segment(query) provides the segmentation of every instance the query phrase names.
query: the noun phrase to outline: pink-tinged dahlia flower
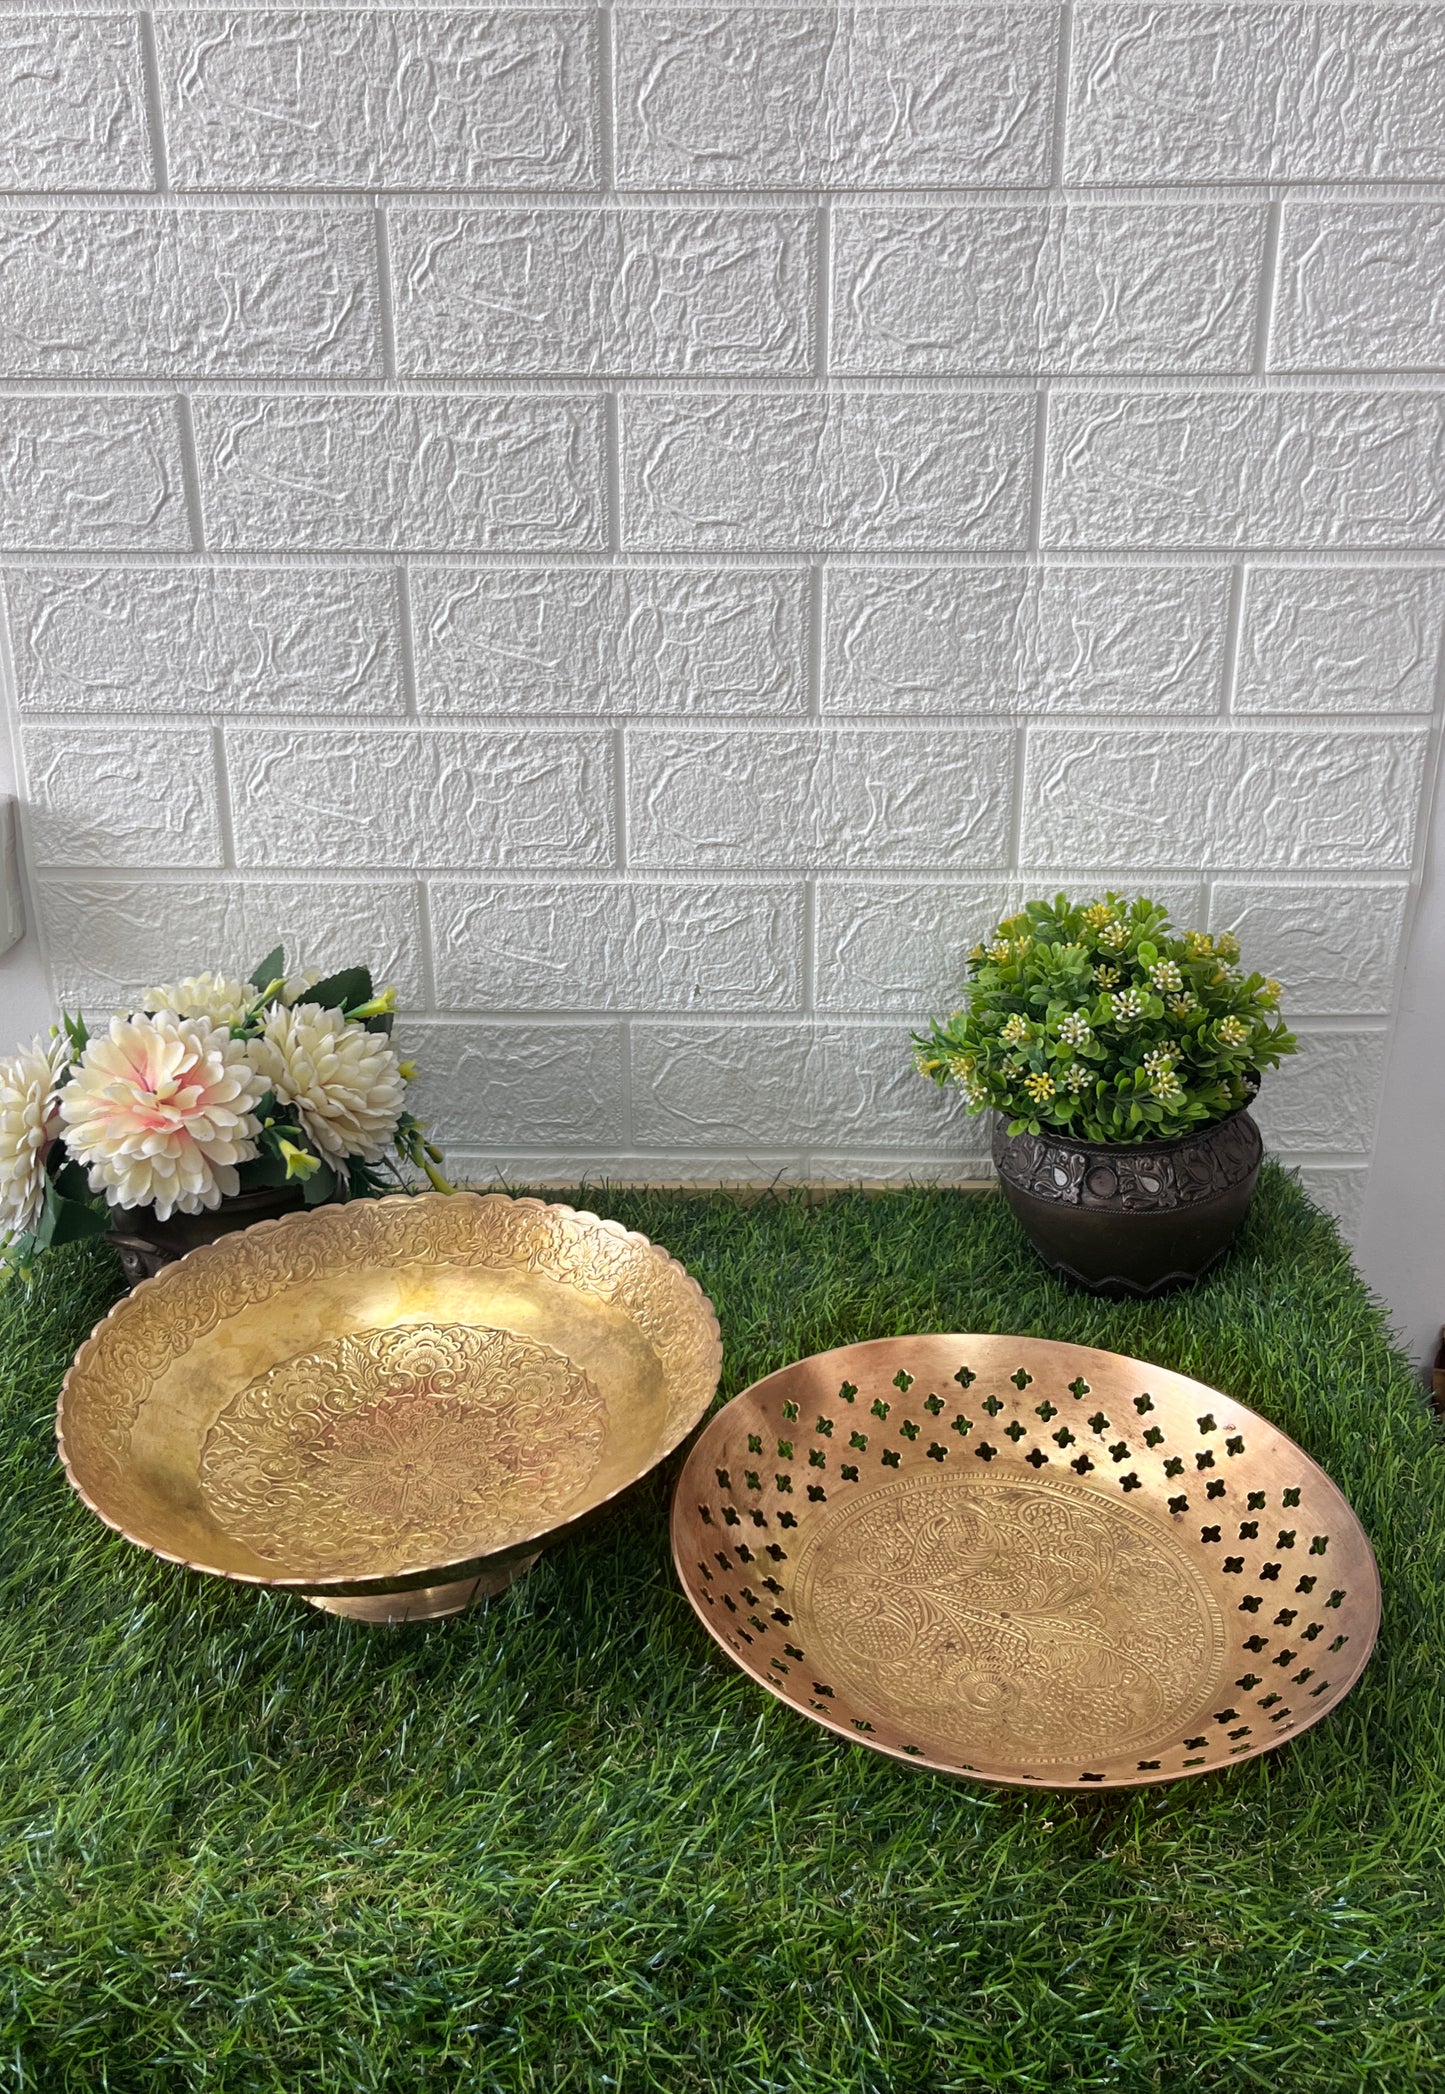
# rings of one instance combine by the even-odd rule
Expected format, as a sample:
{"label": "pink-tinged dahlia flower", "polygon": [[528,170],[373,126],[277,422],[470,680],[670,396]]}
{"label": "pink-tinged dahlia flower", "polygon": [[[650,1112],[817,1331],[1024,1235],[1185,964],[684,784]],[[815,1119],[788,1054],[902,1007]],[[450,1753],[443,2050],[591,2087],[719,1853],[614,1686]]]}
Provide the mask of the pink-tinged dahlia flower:
{"label": "pink-tinged dahlia flower", "polygon": [[123,1209],[153,1205],[158,1219],[214,1208],[239,1190],[236,1166],[257,1154],[255,1108],[265,1093],[265,1080],[249,1063],[244,1044],[205,1018],[182,1019],[164,1012],[114,1017],[107,1033],[92,1038],[59,1097],[69,1154],[88,1167],[90,1188]]}

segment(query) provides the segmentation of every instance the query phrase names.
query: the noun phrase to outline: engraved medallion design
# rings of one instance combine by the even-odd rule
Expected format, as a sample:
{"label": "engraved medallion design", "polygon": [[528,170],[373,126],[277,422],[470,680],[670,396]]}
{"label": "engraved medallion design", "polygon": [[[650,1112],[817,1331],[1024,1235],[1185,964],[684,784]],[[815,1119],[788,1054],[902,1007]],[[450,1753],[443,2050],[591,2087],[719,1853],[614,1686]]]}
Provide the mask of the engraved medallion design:
{"label": "engraved medallion design", "polygon": [[799,1630],[815,1664],[865,1708],[921,1736],[944,1736],[981,1758],[1047,1764],[1139,1748],[1189,1722],[1214,1691],[1225,1641],[1223,1619],[1208,1589],[1168,1530],[1126,1506],[1060,1482],[912,1475],[839,1507],[803,1554],[796,1591]]}
{"label": "engraved medallion design", "polygon": [[459,1325],[424,1324],[362,1331],[278,1364],[234,1395],[204,1438],[198,1476],[209,1510],[223,1528],[264,1558],[285,1564],[290,1575],[375,1575],[384,1568],[452,1562],[506,1546],[555,1520],[582,1495],[600,1459],[607,1430],[605,1399],[589,1378],[557,1349],[510,1331]]}
{"label": "engraved medallion design", "polygon": [[992,1144],[993,1161],[1001,1177],[1024,1194],[1069,1206],[1133,1213],[1176,1211],[1204,1203],[1253,1178],[1262,1162],[1262,1139],[1248,1110],[1241,1110],[1226,1119],[1171,1142],[1105,1145],[1078,1143],[1059,1133],[1009,1135],[1006,1116],[996,1115]]}

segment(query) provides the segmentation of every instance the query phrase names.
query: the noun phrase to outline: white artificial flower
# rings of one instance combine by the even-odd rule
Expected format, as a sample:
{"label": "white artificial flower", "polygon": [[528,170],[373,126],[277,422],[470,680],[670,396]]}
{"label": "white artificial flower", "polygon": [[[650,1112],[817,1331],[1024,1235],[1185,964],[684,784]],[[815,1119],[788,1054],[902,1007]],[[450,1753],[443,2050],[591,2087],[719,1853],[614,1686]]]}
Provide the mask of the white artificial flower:
{"label": "white artificial flower", "polygon": [[257,997],[254,988],[208,972],[172,984],[163,984],[145,991],[144,1003],[149,1010],[170,1012],[181,1018],[208,1018],[212,1023],[228,1026],[242,1018]]}
{"label": "white artificial flower", "polygon": [[109,1204],[126,1208],[153,1206],[159,1220],[216,1207],[239,1190],[236,1166],[257,1154],[255,1111],[266,1085],[250,1065],[243,1042],[233,1039],[226,1025],[162,1012],[115,1015],[107,1033],[93,1036],[59,1096],[60,1113],[70,1156],[88,1168],[91,1191],[104,1193]]}
{"label": "white artificial flower", "polygon": [[253,1066],[281,1104],[294,1106],[305,1134],[326,1160],[339,1167],[350,1157],[377,1162],[393,1137],[404,1104],[405,1082],[388,1038],[315,1003],[301,1003],[289,1008],[277,1003],[266,1012],[261,1033],[248,1044]]}
{"label": "white artificial flower", "polygon": [[30,1048],[0,1062],[0,1230],[8,1237],[16,1237],[35,1227],[40,1218],[45,1195],[47,1154],[60,1129],[57,1078],[67,1059],[67,1043],[59,1037],[47,1045],[38,1036]]}

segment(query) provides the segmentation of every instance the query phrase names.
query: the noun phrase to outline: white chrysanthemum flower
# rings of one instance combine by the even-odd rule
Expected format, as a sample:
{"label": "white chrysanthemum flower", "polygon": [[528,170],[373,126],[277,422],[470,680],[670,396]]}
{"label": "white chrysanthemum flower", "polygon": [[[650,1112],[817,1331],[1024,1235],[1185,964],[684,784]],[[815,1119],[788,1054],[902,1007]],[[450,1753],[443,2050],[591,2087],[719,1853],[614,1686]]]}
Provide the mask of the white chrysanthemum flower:
{"label": "white chrysanthemum flower", "polygon": [[1248,1037],[1248,1029],[1237,1016],[1230,1015],[1219,1022],[1217,1029],[1219,1038],[1229,1046],[1234,1047],[1243,1045]]}
{"label": "white chrysanthemum flower", "polygon": [[172,984],[163,984],[146,990],[144,1000],[147,1009],[169,1011],[182,1018],[206,1018],[215,1024],[229,1026],[242,1018],[255,1000],[257,992],[250,986],[207,972]]}
{"label": "white chrysanthemum flower", "polygon": [[1062,1079],[1064,1086],[1070,1093],[1077,1095],[1087,1086],[1088,1074],[1082,1064],[1072,1063],[1065,1072]]}
{"label": "white chrysanthemum flower", "polygon": [[91,1191],[104,1192],[109,1204],[126,1208],[154,1206],[158,1220],[215,1207],[239,1190],[236,1167],[257,1154],[255,1109],[266,1088],[226,1026],[164,1012],[114,1016],[107,1032],[92,1038],[60,1094],[59,1107],[69,1154],[88,1168]]}
{"label": "white chrysanthemum flower", "polygon": [[60,1130],[57,1078],[67,1059],[67,1043],[59,1038],[47,1044],[37,1037],[30,1048],[0,1062],[0,1229],[6,1237],[16,1237],[33,1228],[40,1219],[45,1193],[47,1152]]}
{"label": "white chrysanthemum flower", "polygon": [[388,1038],[315,1003],[301,1003],[289,1008],[276,1003],[267,1010],[261,1034],[249,1043],[252,1064],[281,1103],[295,1107],[305,1134],[328,1162],[338,1166],[354,1155],[369,1163],[379,1160],[393,1136],[404,1105],[405,1083]]}
{"label": "white chrysanthemum flower", "polygon": [[1180,1017],[1189,1015],[1196,1007],[1196,999],[1192,993],[1187,991],[1167,999],[1167,1007],[1171,1014]]}
{"label": "white chrysanthemum flower", "polygon": [[1112,995],[1111,1001],[1115,1022],[1128,1023],[1145,1013],[1145,999],[1137,988],[1130,988]]}
{"label": "white chrysanthemum flower", "polygon": [[1086,1011],[1078,1010],[1060,1020],[1058,1027],[1059,1038],[1066,1046],[1077,1047],[1085,1045],[1092,1038],[1092,1030]]}
{"label": "white chrysanthemum flower", "polygon": [[1152,986],[1160,993],[1181,990],[1183,985],[1182,973],[1177,963],[1171,959],[1166,959],[1155,964],[1149,971],[1149,978]]}

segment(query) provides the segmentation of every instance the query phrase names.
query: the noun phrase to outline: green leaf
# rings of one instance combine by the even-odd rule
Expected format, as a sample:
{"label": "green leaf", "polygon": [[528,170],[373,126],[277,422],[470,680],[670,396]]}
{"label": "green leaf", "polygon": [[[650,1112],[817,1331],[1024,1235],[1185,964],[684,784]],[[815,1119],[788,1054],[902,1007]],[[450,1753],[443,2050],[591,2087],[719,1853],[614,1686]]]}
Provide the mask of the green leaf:
{"label": "green leaf", "polygon": [[102,1203],[93,1204],[63,1197],[52,1184],[47,1185],[42,1217],[35,1231],[35,1248],[39,1250],[106,1234],[110,1224],[110,1210]]}
{"label": "green leaf", "polygon": [[336,972],[306,990],[304,1000],[324,1007],[345,1010],[369,1001],[374,993],[370,970],[365,965]]}
{"label": "green leaf", "polygon": [[258,965],[248,977],[248,983],[259,991],[268,987],[274,981],[285,976],[284,946],[278,944]]}
{"label": "green leaf", "polygon": [[84,1202],[90,1198],[88,1176],[84,1168],[67,1155],[62,1145],[57,1143],[52,1154],[54,1165],[51,1175],[55,1189],[62,1198]]}
{"label": "green leaf", "polygon": [[336,1172],[328,1165],[323,1163],[316,1173],[305,1181],[303,1189],[304,1202],[308,1207],[323,1204],[335,1195],[337,1187]]}
{"label": "green leaf", "polygon": [[238,1182],[242,1192],[283,1186],[287,1181],[286,1167],[280,1157],[263,1148],[260,1155],[238,1167]]}

